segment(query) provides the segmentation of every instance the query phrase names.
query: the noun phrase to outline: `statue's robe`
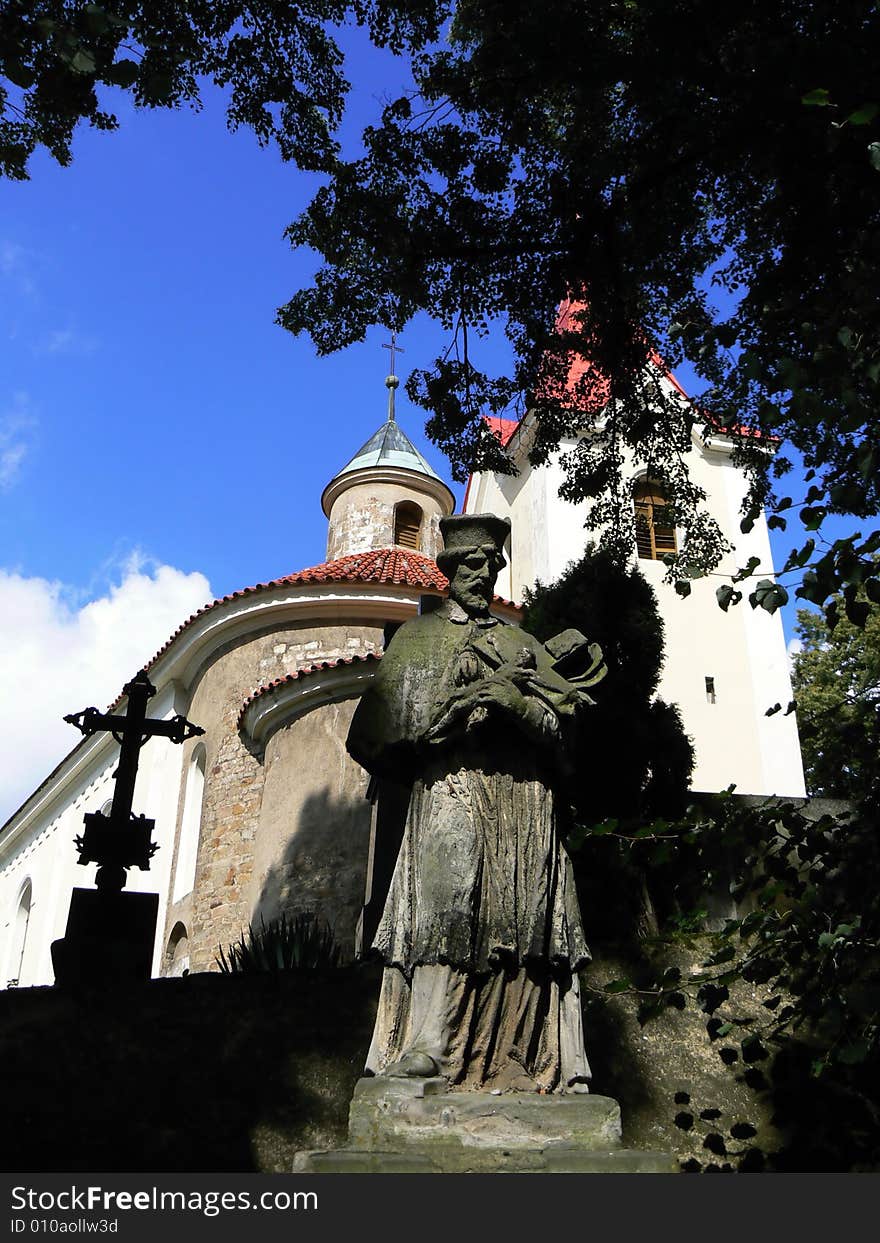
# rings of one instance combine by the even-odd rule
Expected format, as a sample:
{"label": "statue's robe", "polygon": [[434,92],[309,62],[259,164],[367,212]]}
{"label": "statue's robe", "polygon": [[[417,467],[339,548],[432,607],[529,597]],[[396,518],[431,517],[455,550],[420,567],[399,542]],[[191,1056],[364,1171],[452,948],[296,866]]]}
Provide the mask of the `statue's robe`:
{"label": "statue's robe", "polygon": [[[553,669],[553,658],[538,641],[515,626],[473,620],[449,600],[439,610],[407,622],[394,637],[356,711],[348,739],[349,752],[371,773],[413,785],[407,822],[386,905],[373,944],[386,967],[368,1069],[379,1074],[413,1049],[430,1055],[453,1087],[584,1091],[590,1074],[584,1048],[577,970],[589,960],[569,860],[560,842],[553,789],[560,784],[566,733],[574,718],[578,694]],[[473,688],[524,660],[532,666],[536,692],[528,697],[527,719],[514,708],[479,710],[471,729],[449,718],[448,703],[463,683]]]}

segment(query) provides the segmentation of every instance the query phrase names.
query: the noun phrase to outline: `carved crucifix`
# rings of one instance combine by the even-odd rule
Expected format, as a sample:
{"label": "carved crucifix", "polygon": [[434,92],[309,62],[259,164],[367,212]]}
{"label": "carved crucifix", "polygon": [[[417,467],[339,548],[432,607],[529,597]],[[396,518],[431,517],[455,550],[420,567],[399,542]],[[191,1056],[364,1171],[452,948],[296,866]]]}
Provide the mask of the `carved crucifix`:
{"label": "carved crucifix", "polygon": [[125,869],[132,866],[148,871],[150,858],[158,847],[150,840],[155,821],[132,815],[132,804],[141,746],[151,737],[164,737],[177,744],[205,732],[179,714],[168,720],[151,719],[146,716],[147,702],[157,693],[145,672],[141,671],[123,688],[128,701],[126,716],[102,713],[93,707],[64,717],[65,721],[75,726],[87,737],[98,732],[110,732],[120,745],[119,763],[114,774],[115,785],[113,801],[109,817],[100,812],[85,814],[83,835],[75,839],[82,866],[95,861],[99,866],[95,881],[99,890],[110,892],[123,889],[125,882]]}

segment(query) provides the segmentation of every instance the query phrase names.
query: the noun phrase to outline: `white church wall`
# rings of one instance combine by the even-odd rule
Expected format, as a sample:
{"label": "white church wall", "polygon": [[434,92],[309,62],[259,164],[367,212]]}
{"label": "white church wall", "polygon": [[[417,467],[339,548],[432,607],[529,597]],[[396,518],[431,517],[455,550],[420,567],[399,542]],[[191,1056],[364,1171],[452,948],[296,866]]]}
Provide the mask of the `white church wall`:
{"label": "white church wall", "polygon": [[[112,798],[118,747],[109,737],[94,737],[71,755],[11,820],[0,840],[0,988],[6,987],[11,976],[7,971],[13,948],[15,912],[23,882],[29,878],[32,885],[32,904],[19,987],[53,984],[51,942],[64,936],[72,888],[93,886],[96,865],[79,866],[74,840],[82,831],[84,814],[101,810]],[[126,889],[136,892],[160,893],[160,929],[166,902],[180,772],[180,748],[163,740],[152,740],[142,750],[133,803],[134,814],[145,813],[156,820],[154,839],[161,844],[149,871],[129,870]],[[149,715],[166,719],[176,712],[174,687],[170,686],[150,702]],[[162,951],[157,938],[156,957]]]}
{"label": "white church wall", "polygon": [[[767,525],[762,516],[748,535],[740,532],[740,507],[747,485],[743,474],[730,460],[729,446],[719,439],[713,447],[695,443],[689,464],[692,480],[706,491],[708,507],[736,551],[727,553],[715,573],[693,581],[690,596],[683,600],[664,579],[665,567],[661,562],[634,558],[634,562],[654,589],[665,628],[666,656],[658,693],[680,707],[685,729],[695,742],[696,762],[692,785],[695,790],[719,790],[733,783],[740,793],[802,796],[805,792],[795,716],[779,712],[768,718],[765,711],[778,702],[785,708],[792,697],[787,655],[780,617],[749,606],[747,598],[724,614],[717,604],[716,588],[753,555],[761,562],[753,577],[740,585],[746,598],[760,577],[772,577],[772,559]],[[590,534],[585,528],[586,505],[563,501],[558,494],[564,478],[563,455],[575,446],[573,440],[565,442],[544,468],[529,467],[523,447],[511,446],[521,460],[521,473],[516,480],[497,476],[476,476],[470,485],[467,512],[495,512],[512,520],[512,554],[505,584],[514,600],[536,581],[553,582],[582,554]],[[632,459],[625,468],[633,482],[644,472],[641,464]],[[714,702],[707,693],[706,678],[714,679]]]}
{"label": "white church wall", "polygon": [[87,883],[89,869],[78,866],[74,838],[82,830],[82,813],[99,809],[111,794],[110,767],[107,755],[96,753],[89,766],[69,787],[66,794],[52,800],[16,834],[7,833],[0,852],[0,987],[6,987],[13,976],[9,970],[15,911],[23,884],[29,879],[32,887],[32,906],[18,986],[25,987],[52,984],[54,977],[51,961],[51,942],[64,934],[70,893],[74,885]]}

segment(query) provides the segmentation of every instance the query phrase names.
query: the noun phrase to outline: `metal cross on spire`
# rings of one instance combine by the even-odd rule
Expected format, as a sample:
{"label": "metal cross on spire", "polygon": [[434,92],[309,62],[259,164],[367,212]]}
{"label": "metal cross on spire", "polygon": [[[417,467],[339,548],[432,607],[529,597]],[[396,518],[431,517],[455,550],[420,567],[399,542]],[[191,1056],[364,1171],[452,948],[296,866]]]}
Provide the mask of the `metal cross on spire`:
{"label": "metal cross on spire", "polygon": [[383,343],[382,347],[390,350],[390,373],[386,378],[385,383],[389,393],[388,404],[388,422],[395,422],[395,392],[399,384],[399,380],[395,373],[395,352],[404,353],[403,348],[397,345],[397,333],[392,329],[390,343]]}

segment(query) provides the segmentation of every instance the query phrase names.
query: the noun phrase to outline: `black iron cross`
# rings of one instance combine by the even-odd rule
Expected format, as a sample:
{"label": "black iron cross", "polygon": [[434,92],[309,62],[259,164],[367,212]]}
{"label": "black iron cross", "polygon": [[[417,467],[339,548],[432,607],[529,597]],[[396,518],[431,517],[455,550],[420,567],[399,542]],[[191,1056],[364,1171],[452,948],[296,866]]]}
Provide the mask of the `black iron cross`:
{"label": "black iron cross", "polygon": [[141,671],[123,689],[128,701],[126,716],[101,713],[94,707],[64,717],[65,721],[75,726],[87,737],[98,732],[109,731],[120,745],[119,763],[114,774],[115,787],[109,818],[98,812],[84,815],[84,834],[76,839],[80,864],[99,863],[96,881],[100,889],[122,889],[125,883],[125,868],[137,865],[142,870],[149,869],[149,859],[157,848],[150,839],[155,822],[144,817],[131,815],[140,748],[151,737],[164,737],[178,744],[205,731],[178,714],[168,721],[146,718],[147,701],[157,693],[145,672]]}

